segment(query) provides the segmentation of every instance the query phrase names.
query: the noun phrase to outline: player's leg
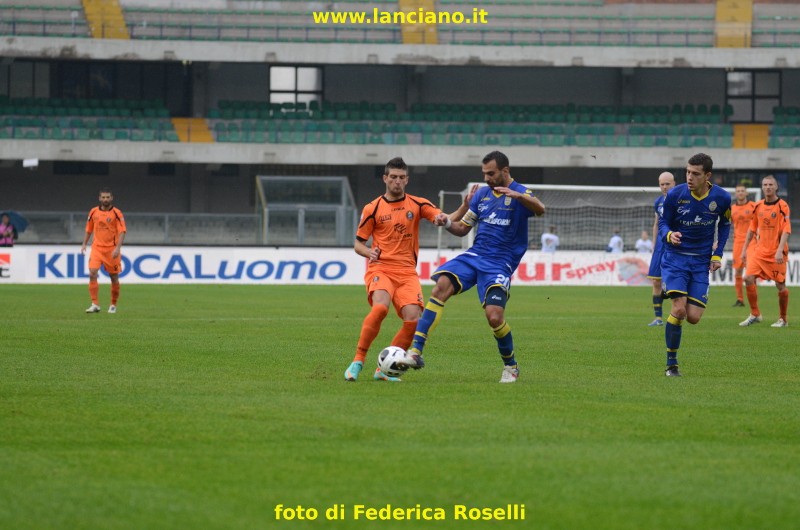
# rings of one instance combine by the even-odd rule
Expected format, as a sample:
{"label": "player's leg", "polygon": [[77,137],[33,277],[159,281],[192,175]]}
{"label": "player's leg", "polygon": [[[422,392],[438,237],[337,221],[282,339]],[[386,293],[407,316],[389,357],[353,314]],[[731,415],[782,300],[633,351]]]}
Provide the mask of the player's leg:
{"label": "player's leg", "polygon": [[370,311],[363,320],[354,358],[344,374],[345,379],[349,381],[356,381],[363,367],[370,346],[379,333],[382,322],[388,314],[391,301],[391,294],[388,289],[392,289],[392,283],[385,279],[383,274],[373,275],[368,274],[369,280],[367,284],[368,294],[368,301],[371,307]]}
{"label": "player's leg", "polygon": [[789,292],[785,285],[786,267],[785,259],[784,262],[780,264],[776,263],[773,264],[773,276],[778,293],[780,318],[771,327],[788,327],[788,322],[787,315],[789,299]]}
{"label": "player's leg", "polygon": [[680,346],[682,335],[682,327],[687,315],[686,307],[688,298],[684,295],[680,295],[672,299],[672,304],[670,314],[667,318],[665,326],[665,339],[667,354],[667,360],[666,364],[665,375],[670,376],[680,376],[681,374],[678,368],[678,359],[677,357]]}
{"label": "player's leg", "polygon": [[508,298],[507,292],[502,287],[495,285],[490,288],[486,294],[484,307],[487,320],[498,346],[498,351],[504,366],[500,381],[502,383],[515,383],[519,374],[518,365],[514,352],[513,334],[510,327],[505,318],[505,308]]}
{"label": "player's leg", "polygon": [[686,321],[691,324],[698,324],[705,310],[705,307],[698,304],[696,301],[689,299],[686,306]]}
{"label": "player's leg", "polygon": [[652,282],[653,287],[652,292],[652,305],[655,319],[647,326],[659,326],[663,325],[663,302],[664,298],[662,280],[662,268],[663,248],[660,244],[658,249],[651,258],[650,264],[648,272],[648,277]]}
{"label": "player's leg", "polygon": [[772,327],[788,327],[788,322],[787,317],[789,298],[789,291],[786,287],[785,283],[775,283],[778,290],[779,308],[780,315],[779,320],[772,324]]}
{"label": "player's leg", "polygon": [[110,313],[116,313],[116,306],[119,298],[120,288],[119,276],[121,272],[122,257],[120,253],[116,258],[109,256],[109,262],[103,264],[109,274],[111,282],[111,286],[110,290],[111,294],[111,306],[108,308]]}
{"label": "player's leg", "polygon": [[423,351],[428,338],[438,325],[443,313],[446,301],[457,292],[458,279],[449,272],[443,272],[436,275],[436,284],[421,316],[417,322],[411,347],[408,351],[407,360],[410,367],[417,369],[424,367]]}
{"label": "player's leg", "polygon": [[738,325],[745,327],[761,322],[763,318],[758,305],[758,297],[756,279],[762,272],[762,265],[761,260],[756,257],[753,252],[749,252],[747,258],[744,278],[745,290],[750,308],[750,313],[746,319]]}
{"label": "player's leg", "polygon": [[95,313],[100,311],[99,300],[98,296],[99,292],[99,284],[98,282],[99,270],[103,262],[101,253],[97,248],[93,246],[90,252],[88,267],[89,267],[89,282],[88,287],[91,300],[91,305],[86,311],[86,313]]}
{"label": "player's leg", "polygon": [[662,286],[662,282],[660,277],[652,277],[652,283],[653,287],[652,292],[652,305],[655,319],[647,326],[659,326],[663,325],[663,309]]}
{"label": "player's leg", "polygon": [[743,299],[744,301],[744,263],[741,259],[741,254],[743,246],[743,241],[742,243],[734,244],[733,251],[734,282],[736,295],[736,302],[732,305],[735,307],[744,307]]}
{"label": "player's leg", "polygon": [[98,281],[99,271],[99,266],[93,268],[90,264],[89,273],[89,282],[88,286],[91,300],[91,305],[86,311],[86,313],[95,313],[100,311],[101,309],[99,305],[99,285]]}
{"label": "player's leg", "polygon": [[393,302],[398,313],[402,320],[402,325],[392,340],[391,345],[407,350],[411,344],[413,339],[417,324],[423,312],[422,296],[422,288],[418,277],[415,270],[410,273],[398,279],[397,286],[394,294]]}
{"label": "player's leg", "polygon": [[689,284],[691,277],[688,264],[683,257],[674,254],[666,256],[662,264],[662,278],[663,286],[672,302],[670,313],[665,322],[665,339],[667,360],[665,372],[665,376],[680,376],[681,374],[678,369],[678,356],[682,335],[682,326],[687,317],[687,303],[689,291]]}
{"label": "player's leg", "polygon": [[109,313],[116,313],[116,308],[117,302],[119,298],[120,290],[119,274],[109,274],[111,285],[110,289],[111,293],[111,304],[108,310]]}

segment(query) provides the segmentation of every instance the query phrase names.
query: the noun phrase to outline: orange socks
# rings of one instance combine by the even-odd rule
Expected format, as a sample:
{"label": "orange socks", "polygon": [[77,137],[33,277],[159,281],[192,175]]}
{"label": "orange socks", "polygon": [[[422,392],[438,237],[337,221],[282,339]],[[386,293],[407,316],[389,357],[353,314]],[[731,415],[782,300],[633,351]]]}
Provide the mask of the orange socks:
{"label": "orange socks", "polygon": [[743,301],[743,277],[735,277],[735,288],[737,299],[737,300],[742,301]]}
{"label": "orange socks", "polygon": [[787,314],[789,298],[789,293],[788,289],[784,289],[778,292],[779,304],[780,318],[787,322]]}
{"label": "orange socks", "polygon": [[407,350],[411,344],[416,330],[417,321],[403,321],[403,325],[392,340],[391,345],[397,346],[405,350]]}
{"label": "orange socks", "polygon": [[121,284],[117,283],[116,284],[112,283],[111,286],[111,305],[116,305],[119,297],[120,289],[120,285]]}
{"label": "orange socks", "polygon": [[760,311],[758,307],[758,300],[757,287],[755,283],[751,285],[746,285],[746,290],[748,302],[751,309],[750,313],[754,316],[760,316]]}
{"label": "orange socks", "polygon": [[354,360],[363,362],[366,358],[367,352],[370,346],[378,334],[380,330],[381,323],[388,314],[389,308],[381,304],[377,304],[372,307],[370,312],[365,318],[363,322],[361,331]]}
{"label": "orange socks", "polygon": [[89,284],[89,291],[91,299],[93,304],[99,305],[98,300],[99,285],[97,279],[90,279]]}

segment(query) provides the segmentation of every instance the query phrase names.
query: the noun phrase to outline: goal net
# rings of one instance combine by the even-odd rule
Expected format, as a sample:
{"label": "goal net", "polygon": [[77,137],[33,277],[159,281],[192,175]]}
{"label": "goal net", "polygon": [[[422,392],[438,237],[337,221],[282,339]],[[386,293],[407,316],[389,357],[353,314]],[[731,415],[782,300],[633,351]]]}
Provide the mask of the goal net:
{"label": "goal net", "polygon": [[[537,250],[541,248],[541,234],[553,227],[560,240],[559,250],[586,251],[605,251],[615,230],[619,229],[626,250],[634,250],[634,242],[641,237],[642,231],[647,231],[652,241],[654,216],[653,203],[660,193],[659,187],[633,187],[558,185],[538,185],[527,185],[546,206],[546,214],[540,218],[531,218],[529,226],[529,249]],[[747,188],[750,200],[760,200],[761,188]],[[474,230],[460,242],[463,249],[472,244]],[[444,243],[439,248],[454,247],[450,238],[443,238]],[[474,184],[484,183],[470,183],[458,196],[458,202]],[[733,244],[731,236],[725,250],[730,250]],[[734,188],[724,188],[734,196]],[[457,201],[454,208],[444,210],[449,212],[457,208]]]}

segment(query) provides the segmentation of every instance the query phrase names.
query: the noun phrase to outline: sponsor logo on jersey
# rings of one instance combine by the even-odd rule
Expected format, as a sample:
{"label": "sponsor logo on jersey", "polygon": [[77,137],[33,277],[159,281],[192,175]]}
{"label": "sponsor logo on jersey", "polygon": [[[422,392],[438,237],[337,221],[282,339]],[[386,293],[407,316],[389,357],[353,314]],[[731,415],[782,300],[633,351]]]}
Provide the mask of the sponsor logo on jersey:
{"label": "sponsor logo on jersey", "polygon": [[409,211],[406,214],[407,219],[411,220],[412,218],[413,220],[414,216],[413,212]]}
{"label": "sponsor logo on jersey", "polygon": [[712,201],[709,205],[709,207],[710,211],[714,212],[717,208],[717,203],[714,201]]}
{"label": "sponsor logo on jersey", "polygon": [[486,218],[482,219],[482,222],[493,225],[505,226],[509,226],[512,220],[505,218],[498,218],[494,212]]}

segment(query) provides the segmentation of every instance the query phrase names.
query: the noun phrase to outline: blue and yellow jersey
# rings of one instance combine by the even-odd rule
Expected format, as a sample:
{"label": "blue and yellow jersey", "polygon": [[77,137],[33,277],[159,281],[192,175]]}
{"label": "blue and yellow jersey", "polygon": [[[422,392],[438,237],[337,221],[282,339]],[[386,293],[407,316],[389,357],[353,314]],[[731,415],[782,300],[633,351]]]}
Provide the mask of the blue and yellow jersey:
{"label": "blue and yellow jersey", "polygon": [[[528,247],[528,219],[535,214],[529,210],[519,201],[495,192],[487,186],[479,189],[472,198],[467,212],[461,222],[478,230],[473,245],[466,251],[482,257],[488,257],[504,260],[515,270]],[[532,196],[534,192],[513,180],[507,188]]]}
{"label": "blue and yellow jersey", "polygon": [[[711,185],[704,195],[698,197],[693,195],[687,184],[681,184],[670,190],[664,200],[662,216],[659,220],[659,239],[665,244],[665,252],[689,255],[711,257],[716,233],[717,247],[713,254],[718,260],[721,256],[729,235],[731,223],[731,194],[718,186]],[[682,236],[680,245],[671,245],[667,236],[672,232],[680,232]]]}

